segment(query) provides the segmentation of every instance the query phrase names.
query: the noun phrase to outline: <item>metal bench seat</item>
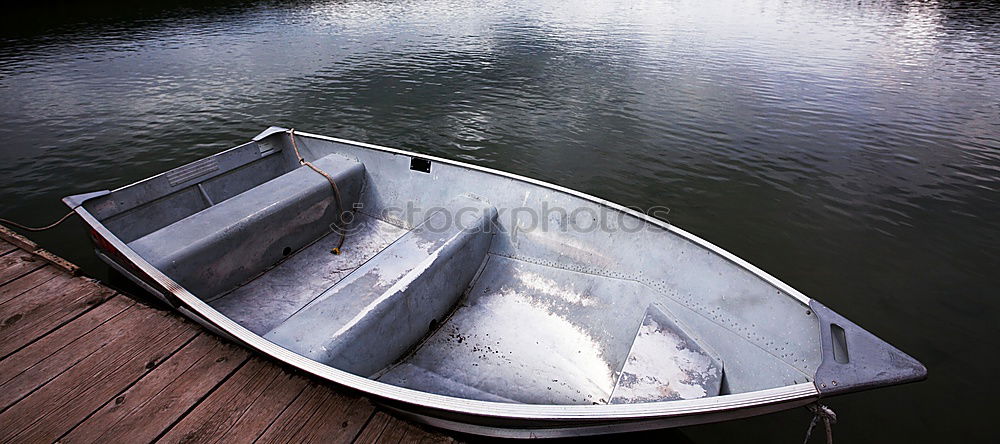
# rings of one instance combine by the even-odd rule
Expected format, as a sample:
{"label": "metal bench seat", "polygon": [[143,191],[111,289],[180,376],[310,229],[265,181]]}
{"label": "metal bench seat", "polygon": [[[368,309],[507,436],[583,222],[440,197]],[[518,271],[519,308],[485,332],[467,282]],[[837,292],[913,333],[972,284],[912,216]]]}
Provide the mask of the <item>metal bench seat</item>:
{"label": "metal bench seat", "polygon": [[425,221],[398,239],[265,335],[267,339],[314,360],[360,375],[372,375],[394,362],[417,344],[449,313],[468,287],[483,262],[492,241],[497,213],[496,208],[468,198],[459,198],[450,205],[428,216]]}
{"label": "metal bench seat", "polygon": [[[131,248],[164,273],[199,297],[207,298],[228,290],[260,273],[292,252],[301,248],[331,230],[330,226],[337,218],[337,208],[330,185],[326,179],[307,167],[302,166],[128,243]],[[333,177],[341,191],[345,208],[350,209],[358,200],[364,180],[364,165],[347,157],[331,154],[312,162]]]}

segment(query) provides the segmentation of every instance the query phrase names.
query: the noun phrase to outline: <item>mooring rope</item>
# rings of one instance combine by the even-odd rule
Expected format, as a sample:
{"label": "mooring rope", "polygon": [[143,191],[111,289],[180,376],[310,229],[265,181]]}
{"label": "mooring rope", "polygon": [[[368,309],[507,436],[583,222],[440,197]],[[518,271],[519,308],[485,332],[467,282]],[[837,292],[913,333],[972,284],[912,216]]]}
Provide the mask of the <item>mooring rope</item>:
{"label": "mooring rope", "polygon": [[27,231],[36,232],[44,231],[55,227],[62,223],[75,213],[75,210],[80,206],[78,205],[74,207],[66,214],[56,221],[48,225],[41,227],[30,227],[4,218],[0,218],[0,223],[22,229]]}
{"label": "mooring rope", "polygon": [[[347,225],[343,217],[344,209],[339,189],[333,177],[310,162],[306,161],[301,155],[297,146],[294,129],[290,129],[289,132],[291,141],[296,157],[301,165],[307,166],[324,177],[330,184],[333,190],[336,202],[338,213],[338,222],[343,225]],[[337,226],[340,236],[340,240],[337,247],[331,250],[332,253],[339,255],[346,238],[346,227]]]}
{"label": "mooring rope", "polygon": [[804,442],[804,444],[808,443],[814,428],[821,420],[825,426],[826,438],[827,444],[833,444],[832,425],[836,423],[837,419],[836,413],[827,406],[818,403],[814,403],[807,406],[808,410],[814,414],[807,431]]}

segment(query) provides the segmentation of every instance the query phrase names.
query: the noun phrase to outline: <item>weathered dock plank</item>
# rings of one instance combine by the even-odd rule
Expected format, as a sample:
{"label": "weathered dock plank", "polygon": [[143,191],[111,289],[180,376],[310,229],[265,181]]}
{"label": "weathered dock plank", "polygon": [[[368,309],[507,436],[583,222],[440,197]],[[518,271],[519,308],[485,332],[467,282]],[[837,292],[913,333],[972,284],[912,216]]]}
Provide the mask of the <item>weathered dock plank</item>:
{"label": "weathered dock plank", "polygon": [[223,379],[246,361],[248,354],[244,349],[225,344],[203,333],[196,338],[124,392],[110,400],[89,418],[60,440],[67,443],[118,442],[149,442],[157,437],[213,389]]}
{"label": "weathered dock plank", "polygon": [[[372,405],[359,397],[340,393],[322,384],[312,382],[304,390],[282,413],[260,437],[257,442],[266,443],[301,442],[310,440],[317,441],[317,436],[312,434],[317,427],[322,427],[323,436],[335,441],[352,441],[374,409]],[[328,419],[336,418],[333,422]]]}
{"label": "weathered dock plank", "polygon": [[92,354],[21,400],[13,407],[0,414],[0,423],[5,425],[0,431],[0,441],[43,442],[55,440],[76,426],[109,400],[121,393],[199,333],[189,325],[165,323],[162,327],[136,333],[135,341],[115,341]]}
{"label": "weathered dock plank", "polygon": [[22,349],[0,362],[0,412],[25,396],[130,330],[141,326],[144,318],[154,313],[143,313],[139,310],[128,310],[134,305],[133,301],[123,298],[116,298],[78,318],[57,331]]}
{"label": "weathered dock plank", "polygon": [[0,238],[0,256],[7,255],[5,254],[18,250],[16,246]]}
{"label": "weathered dock plank", "polygon": [[394,417],[383,412],[378,412],[369,423],[363,435],[358,437],[355,443],[452,443],[456,441],[452,438],[438,433],[433,433],[423,428]]}
{"label": "weathered dock plank", "polygon": [[[60,275],[34,288],[7,302],[0,305],[0,358],[7,355],[45,335],[81,314],[104,302],[115,293],[111,290],[87,280],[66,275]],[[61,298],[53,299],[52,294],[62,294]]]}
{"label": "weathered dock plank", "polygon": [[255,441],[302,391],[309,382],[305,378],[293,375],[261,358],[253,357],[227,380],[159,440],[165,443],[196,442],[218,442],[247,443]]}
{"label": "weathered dock plank", "polygon": [[318,442],[326,440],[345,442],[352,441],[360,432],[362,428],[374,412],[375,408],[367,399],[354,395],[346,395],[338,392],[324,385],[318,384],[305,389],[323,392],[327,397],[328,401],[320,404],[313,415],[304,423],[294,435],[279,441],[286,442]]}
{"label": "weathered dock plank", "polygon": [[33,288],[66,273],[53,266],[47,265],[0,287],[0,304],[3,304]]}
{"label": "weathered dock plank", "polygon": [[20,250],[16,250],[0,257],[0,286],[5,284],[46,265],[46,262],[38,257],[28,252]]}
{"label": "weathered dock plank", "polygon": [[227,342],[175,314],[147,306],[88,279],[72,275],[75,267],[60,267],[58,259],[26,240],[11,241],[0,240],[0,442],[248,442],[455,442],[451,437],[398,419],[382,411],[362,396],[334,385],[318,381]]}
{"label": "weathered dock plank", "polygon": [[458,441],[449,436],[431,431],[399,419],[382,411],[378,411],[371,418],[361,434],[355,439],[354,444],[366,444],[387,442],[428,443],[454,443]]}

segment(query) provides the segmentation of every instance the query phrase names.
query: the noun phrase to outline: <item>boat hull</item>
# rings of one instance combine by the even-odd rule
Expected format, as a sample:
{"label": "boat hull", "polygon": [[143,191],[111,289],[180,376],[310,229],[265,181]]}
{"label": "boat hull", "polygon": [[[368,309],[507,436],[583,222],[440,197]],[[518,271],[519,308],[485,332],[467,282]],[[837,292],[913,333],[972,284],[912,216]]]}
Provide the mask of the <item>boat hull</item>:
{"label": "boat hull", "polygon": [[[712,405],[679,406],[675,401],[663,409],[654,408],[632,414],[596,415],[590,412],[583,412],[570,416],[547,413],[511,416],[468,413],[460,408],[433,408],[425,404],[405,402],[399,398],[379,396],[375,391],[365,391],[371,400],[399,417],[430,426],[462,433],[500,438],[523,439],[580,437],[655,430],[726,421],[756,416],[804,406],[817,401],[821,396],[813,383],[803,383],[793,387],[784,387],[746,396],[729,396]],[[143,265],[134,263],[121,263],[113,258],[126,257],[125,253],[115,250],[114,243],[98,238],[95,232],[96,255],[113,269],[141,287],[153,296],[177,310],[181,314],[217,335],[250,348],[261,354],[268,355],[268,350],[241,340],[186,306],[180,296],[160,286],[157,281],[141,271]],[[357,389],[349,384],[342,384],[335,378],[312,372],[314,376],[321,377],[349,389]],[[296,366],[301,370],[309,372],[309,367]],[[295,362],[283,362],[295,366]],[[149,274],[157,274],[154,269]]]}
{"label": "boat hull", "polygon": [[[137,251],[143,234],[110,225],[109,207],[146,205],[150,200],[128,201],[136,196],[148,196],[189,179],[242,168],[239,156],[272,156],[289,131],[272,127],[246,144],[167,173],[115,190],[72,196],[65,199],[89,227],[100,258],[164,302],[214,332],[309,374],[367,394],[375,401],[404,416],[429,425],[474,434],[519,438],[577,436],[653,429],[736,419],[809,404],[823,396],[923,379],[927,370],[918,362],[749,263],[663,220],[578,192],[520,176],[435,157],[305,133],[295,136],[305,148],[328,149],[358,161],[366,170],[365,197],[358,202],[375,215],[403,204],[397,190],[425,185],[424,205],[451,205],[453,192],[439,184],[484,190],[461,195],[500,209],[487,224],[505,227],[502,236],[493,236],[484,263],[497,264],[499,281],[480,290],[487,295],[497,287],[540,291],[562,299],[534,300],[534,308],[563,316],[597,319],[594,330],[575,329],[582,339],[594,339],[596,363],[615,371],[591,388],[594,398],[557,398],[540,378],[516,379],[508,374],[500,383],[477,388],[511,397],[507,402],[460,391],[477,381],[463,372],[449,374],[449,384],[432,387],[390,378],[391,373],[354,368],[352,373],[323,361],[325,357],[288,349],[288,334],[265,334],[195,294],[169,275]],[[680,336],[705,343],[703,352],[727,372],[717,395],[656,400],[638,399],[615,404],[612,393],[619,390],[634,352],[631,337],[607,331],[634,331],[643,314],[665,314]],[[605,209],[622,218],[641,222],[645,231],[613,235],[598,230],[573,233],[526,231],[515,217],[502,211],[513,202],[538,210],[550,202],[565,208]],[[634,313],[625,325],[598,309],[622,304],[608,297],[624,293],[634,294],[625,308]],[[576,274],[591,280],[587,291],[604,297],[582,302],[566,277]],[[432,334],[407,354],[403,362],[418,363],[422,348],[435,360],[444,348],[428,348]],[[438,324],[438,314],[431,322],[432,330],[453,325],[463,312],[461,308]],[[462,306],[468,306],[476,282],[491,271],[484,265],[475,274]],[[391,224],[406,228],[400,240],[415,234],[414,224],[384,217]],[[551,268],[548,281],[532,277],[531,267]],[[461,355],[455,366],[480,365],[471,355]],[[433,264],[425,261],[406,273],[415,276]],[[532,351],[530,344],[513,344],[512,352]],[[458,238],[474,236],[457,232],[447,237],[448,242]],[[198,182],[197,187],[210,205],[215,205]],[[433,244],[430,238],[416,240],[414,245]],[[523,386],[521,390],[506,390],[504,386]],[[504,280],[504,273],[521,277]],[[433,369],[440,376],[450,369]]]}

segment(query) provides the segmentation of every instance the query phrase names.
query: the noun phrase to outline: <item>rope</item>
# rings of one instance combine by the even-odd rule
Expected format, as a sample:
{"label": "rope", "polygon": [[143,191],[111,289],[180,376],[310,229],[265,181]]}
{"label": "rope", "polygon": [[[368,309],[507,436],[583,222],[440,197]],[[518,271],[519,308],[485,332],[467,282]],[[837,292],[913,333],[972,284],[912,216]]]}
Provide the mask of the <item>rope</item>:
{"label": "rope", "polygon": [[[307,166],[324,177],[330,184],[333,190],[338,211],[338,221],[343,225],[347,225],[343,217],[344,209],[339,189],[333,177],[302,157],[297,146],[295,135],[295,129],[289,130],[291,142],[296,156],[301,165]],[[342,228],[338,226],[340,237],[337,247],[331,250],[332,253],[339,255],[346,238],[346,231]]]}
{"label": "rope", "polygon": [[832,429],[832,425],[836,423],[837,419],[836,413],[833,410],[826,406],[818,403],[814,403],[807,406],[808,410],[814,414],[807,431],[804,442],[804,444],[808,443],[814,428],[821,420],[824,424],[826,435],[826,440],[827,444],[833,444]]}
{"label": "rope", "polygon": [[48,225],[41,227],[31,227],[6,219],[0,218],[0,223],[22,229],[27,231],[36,232],[44,231],[55,227],[62,223],[75,213],[76,207],[77,209],[79,205],[72,209],[66,214],[56,221]]}

